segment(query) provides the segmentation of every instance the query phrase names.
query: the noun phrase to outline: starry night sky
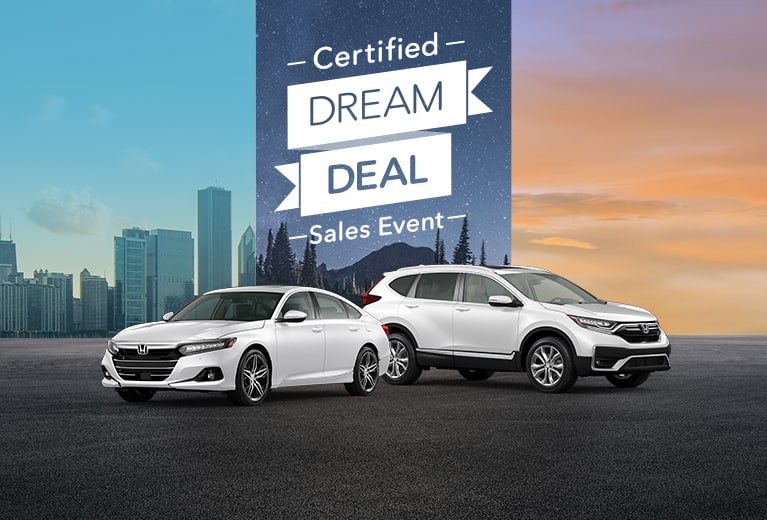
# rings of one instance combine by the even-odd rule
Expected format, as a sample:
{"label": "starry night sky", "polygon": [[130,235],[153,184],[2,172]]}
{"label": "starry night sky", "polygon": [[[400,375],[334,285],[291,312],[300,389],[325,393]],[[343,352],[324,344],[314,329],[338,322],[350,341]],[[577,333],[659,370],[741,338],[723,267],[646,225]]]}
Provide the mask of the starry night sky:
{"label": "starry night sky", "polygon": [[[370,224],[371,238],[317,244],[318,262],[336,268],[347,266],[387,244],[402,241],[414,246],[434,247],[435,231],[378,237],[377,226],[379,216],[390,215],[396,220],[434,216],[439,212],[445,217],[466,214],[469,221],[470,247],[478,258],[481,242],[485,241],[488,263],[501,263],[505,254],[510,254],[511,142],[511,2],[507,0],[478,0],[455,2],[445,0],[407,1],[288,0],[257,2],[256,25],[256,213],[257,254],[264,253],[268,228],[276,231],[281,221],[286,221],[290,236],[307,234],[312,225],[337,228],[340,220],[346,225]],[[467,124],[440,129],[452,133],[452,196],[300,218],[299,209],[275,213],[275,209],[292,189],[292,185],[274,166],[300,161],[301,150],[287,150],[286,95],[289,85],[465,60],[469,69],[493,66],[491,71],[472,92],[494,112],[467,117]],[[407,42],[423,42],[432,38],[435,31],[439,33],[439,52],[437,56],[319,70],[312,65],[313,51],[323,46],[350,51],[396,36]],[[445,228],[440,231],[449,261],[461,229],[461,219],[444,220]],[[305,238],[290,241],[298,259],[302,257]],[[464,45],[444,46],[445,42],[466,40]],[[287,67],[287,63],[306,60],[307,65]]]}

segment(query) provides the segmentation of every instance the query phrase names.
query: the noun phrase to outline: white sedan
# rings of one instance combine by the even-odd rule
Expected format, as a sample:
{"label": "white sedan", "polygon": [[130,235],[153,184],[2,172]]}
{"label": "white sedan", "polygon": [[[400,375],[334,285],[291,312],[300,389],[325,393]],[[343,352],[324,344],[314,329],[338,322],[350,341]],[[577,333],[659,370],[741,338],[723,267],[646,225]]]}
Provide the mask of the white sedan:
{"label": "white sedan", "polygon": [[103,386],[115,389],[125,401],[146,402],[159,390],[222,391],[237,405],[260,405],[271,389],[294,386],[343,383],[350,394],[364,396],[373,393],[380,375],[386,372],[389,355],[388,330],[380,322],[352,303],[332,293],[320,289],[285,286],[260,286],[224,289],[209,292],[199,297],[176,313],[165,314],[163,321],[132,326],[120,332],[109,341],[102,363]]}

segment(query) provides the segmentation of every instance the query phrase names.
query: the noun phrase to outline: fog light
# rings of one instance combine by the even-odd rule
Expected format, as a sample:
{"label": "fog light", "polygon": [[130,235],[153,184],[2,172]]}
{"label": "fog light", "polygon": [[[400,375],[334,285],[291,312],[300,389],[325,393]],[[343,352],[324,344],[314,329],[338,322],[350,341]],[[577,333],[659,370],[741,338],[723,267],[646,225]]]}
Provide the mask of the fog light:
{"label": "fog light", "polygon": [[105,366],[103,364],[101,367],[105,378],[111,380],[112,378],[109,372]]}
{"label": "fog light", "polygon": [[194,379],[194,381],[201,382],[209,382],[218,380],[223,379],[223,374],[220,368],[216,367],[210,367],[202,370]]}

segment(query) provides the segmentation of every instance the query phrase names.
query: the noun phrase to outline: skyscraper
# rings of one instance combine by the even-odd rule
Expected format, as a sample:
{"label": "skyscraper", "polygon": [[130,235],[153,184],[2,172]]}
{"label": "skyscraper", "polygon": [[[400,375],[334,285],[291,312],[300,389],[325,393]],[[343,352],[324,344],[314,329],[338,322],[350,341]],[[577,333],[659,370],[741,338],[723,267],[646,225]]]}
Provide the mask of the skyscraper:
{"label": "skyscraper", "polygon": [[0,239],[0,266],[10,266],[10,273],[17,273],[17,267],[16,244],[11,240],[4,240]]}
{"label": "skyscraper", "polygon": [[212,290],[232,286],[232,251],[231,228],[231,192],[223,188],[212,186],[198,191],[198,294]]}
{"label": "skyscraper", "polygon": [[168,312],[175,312],[194,297],[194,241],[190,232],[161,229],[150,230],[147,240],[147,283],[148,321],[157,321]]}
{"label": "skyscraper", "polygon": [[59,324],[59,332],[70,333],[74,328],[73,303],[73,274],[53,273],[44,270],[34,271],[34,279],[40,284],[56,287],[60,290],[56,292],[57,301],[52,310],[59,315],[55,318]]}
{"label": "skyscraper", "polygon": [[251,226],[249,225],[242,235],[238,247],[238,286],[246,286],[255,285],[256,281],[255,235]]}
{"label": "skyscraper", "polygon": [[[135,227],[130,229],[124,229],[121,237],[114,237],[115,263],[115,328],[119,330],[133,325],[147,322],[147,242],[148,232]],[[83,320],[87,319],[84,312]]]}
{"label": "skyscraper", "polygon": [[107,321],[108,295],[108,288],[106,279],[103,277],[92,275],[87,268],[80,273],[80,290],[82,311],[82,329],[85,331],[106,331],[109,329]]}

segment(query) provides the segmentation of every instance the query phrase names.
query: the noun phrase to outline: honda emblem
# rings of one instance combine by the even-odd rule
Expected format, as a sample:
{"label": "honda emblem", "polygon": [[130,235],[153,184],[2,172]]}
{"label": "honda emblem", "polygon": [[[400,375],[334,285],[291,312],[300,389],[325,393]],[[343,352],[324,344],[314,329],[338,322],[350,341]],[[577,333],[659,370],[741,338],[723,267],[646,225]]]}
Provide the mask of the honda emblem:
{"label": "honda emblem", "polygon": [[145,344],[141,344],[137,345],[137,353],[140,355],[147,355],[148,353],[148,346]]}

